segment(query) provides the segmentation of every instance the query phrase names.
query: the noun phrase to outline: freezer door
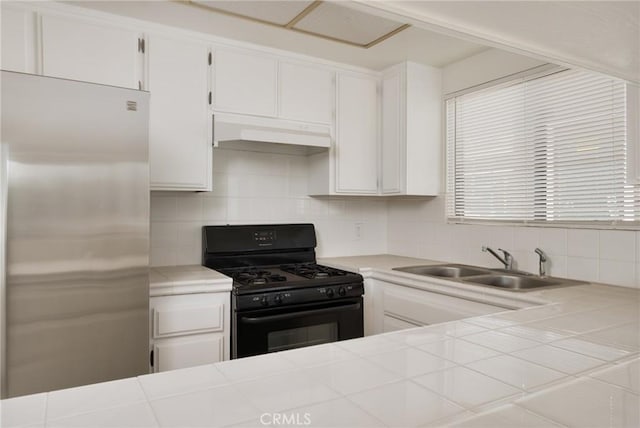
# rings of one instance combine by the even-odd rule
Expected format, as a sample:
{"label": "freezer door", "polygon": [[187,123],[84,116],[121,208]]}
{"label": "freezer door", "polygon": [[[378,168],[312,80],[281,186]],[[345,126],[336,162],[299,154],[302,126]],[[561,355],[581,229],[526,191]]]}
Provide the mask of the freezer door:
{"label": "freezer door", "polygon": [[1,135],[7,158],[6,275],[6,377],[6,396],[10,397],[133,376],[148,372],[148,267],[149,227],[148,140],[148,93],[133,90],[3,71],[1,79],[2,122]]}

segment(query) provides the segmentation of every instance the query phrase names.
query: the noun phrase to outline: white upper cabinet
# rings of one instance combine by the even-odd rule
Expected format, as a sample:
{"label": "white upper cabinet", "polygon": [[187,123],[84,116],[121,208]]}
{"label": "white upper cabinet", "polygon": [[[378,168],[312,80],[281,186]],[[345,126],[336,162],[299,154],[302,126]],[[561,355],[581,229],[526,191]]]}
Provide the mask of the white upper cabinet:
{"label": "white upper cabinet", "polygon": [[640,86],[631,84],[627,84],[627,164],[627,182],[630,184],[640,184]]}
{"label": "white upper cabinet", "polygon": [[381,190],[383,194],[401,193],[404,179],[401,175],[404,165],[401,159],[405,156],[404,149],[405,133],[406,129],[404,125],[405,109],[402,93],[404,89],[404,79],[400,72],[395,71],[385,75],[382,81],[382,116],[381,139],[382,143],[381,152],[382,161],[381,166]]}
{"label": "white upper cabinet", "polygon": [[8,8],[3,5],[2,9],[1,24],[0,28],[1,32],[1,61],[0,68],[4,70],[31,73],[35,73],[35,60],[36,56],[35,41],[36,28],[35,25],[35,13],[23,10]]}
{"label": "white upper cabinet", "polygon": [[377,194],[378,190],[378,79],[369,75],[350,73],[338,73],[337,78],[336,138],[335,145],[336,167],[336,193],[367,194]]}
{"label": "white upper cabinet", "polygon": [[150,181],[152,190],[211,190],[212,171],[212,153],[210,129],[211,119],[208,110],[209,49],[205,44],[151,33],[147,41],[148,67],[148,89],[151,93],[150,102],[150,128],[149,141]]}
{"label": "white upper cabinet", "polygon": [[308,159],[309,195],[333,195],[337,194],[360,195],[379,195],[379,143],[378,139],[379,115],[378,76],[373,74],[337,71],[335,81],[335,141],[330,151],[311,155]]}
{"label": "white upper cabinet", "polygon": [[310,65],[284,61],[280,61],[278,73],[279,101],[279,116],[284,119],[329,124],[333,123],[334,101],[334,72],[329,70]]}
{"label": "white upper cabinet", "polygon": [[441,73],[439,69],[408,62],[391,67],[383,73],[382,92],[382,119],[381,164],[382,178],[381,193],[391,195],[433,196],[440,192],[442,155],[441,124],[442,97],[441,92]]}
{"label": "white upper cabinet", "polygon": [[214,88],[213,92],[214,110],[253,115],[275,117],[277,113],[277,59],[261,55],[259,52],[225,49],[215,49],[214,57],[213,76]]}
{"label": "white upper cabinet", "polygon": [[135,31],[94,22],[82,21],[72,18],[44,15],[42,19],[42,71],[43,75],[138,89],[141,82],[141,65],[138,39],[140,35]]}

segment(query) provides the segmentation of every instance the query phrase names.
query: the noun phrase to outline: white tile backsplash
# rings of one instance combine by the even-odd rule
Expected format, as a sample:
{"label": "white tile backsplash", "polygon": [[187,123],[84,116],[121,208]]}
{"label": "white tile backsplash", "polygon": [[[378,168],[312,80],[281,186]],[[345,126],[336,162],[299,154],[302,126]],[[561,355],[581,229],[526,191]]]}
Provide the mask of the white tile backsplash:
{"label": "white tile backsplash", "polygon": [[579,229],[568,229],[567,255],[570,256],[586,258],[597,258],[599,253],[599,230]]}
{"label": "white tile backsplash", "polygon": [[[543,249],[549,257],[547,272],[552,275],[588,281],[640,288],[640,232],[634,231],[455,224],[446,223],[444,197],[412,199],[363,197],[307,197],[307,165],[305,156],[259,153],[221,149],[216,149],[214,155],[213,191],[204,193],[151,192],[151,265],[200,264],[201,254],[201,225],[310,222],[315,224],[318,242],[317,253],[319,257],[359,255],[384,253],[500,268],[500,263],[490,255],[481,251],[483,245],[506,249],[513,253],[518,269],[538,273],[538,256],[532,251],[537,247]],[[356,223],[362,232],[359,238],[356,233]]]}
{"label": "white tile backsplash", "polygon": [[567,256],[567,276],[580,280],[593,280],[598,277],[598,258],[593,258],[579,257]]}
{"label": "white tile backsplash", "polygon": [[600,259],[633,262],[636,260],[635,252],[636,250],[635,233],[629,233],[624,231],[610,230],[602,230],[599,235],[600,241],[599,249],[600,255]]}
{"label": "white tile backsplash", "polygon": [[539,247],[549,255],[567,255],[567,230],[559,228],[541,228],[539,231]]}
{"label": "white tile backsplash", "polygon": [[635,287],[635,263],[633,262],[613,260],[608,260],[600,259],[599,268],[599,282],[621,285],[629,287]]}
{"label": "white tile backsplash", "polygon": [[[151,264],[155,266],[185,264],[199,264],[201,259],[201,226],[206,225],[255,223],[279,223],[310,222],[316,225],[318,241],[317,256],[336,256],[387,253],[387,200],[357,197],[314,198],[307,196],[307,168],[306,157],[300,156],[215,149],[213,167],[213,191],[204,193],[170,192],[151,192]],[[356,237],[356,223],[360,223],[361,237]]]}

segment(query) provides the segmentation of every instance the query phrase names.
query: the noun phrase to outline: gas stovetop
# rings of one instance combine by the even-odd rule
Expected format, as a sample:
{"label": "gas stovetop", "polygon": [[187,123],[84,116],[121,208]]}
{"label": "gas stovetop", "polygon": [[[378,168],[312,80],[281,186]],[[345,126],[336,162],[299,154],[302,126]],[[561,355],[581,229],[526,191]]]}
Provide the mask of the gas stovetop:
{"label": "gas stovetop", "polygon": [[363,281],[361,275],[313,263],[297,263],[272,266],[240,267],[235,268],[217,269],[222,273],[233,278],[234,294],[241,294],[260,293],[270,291],[279,291],[310,287],[317,287]]}

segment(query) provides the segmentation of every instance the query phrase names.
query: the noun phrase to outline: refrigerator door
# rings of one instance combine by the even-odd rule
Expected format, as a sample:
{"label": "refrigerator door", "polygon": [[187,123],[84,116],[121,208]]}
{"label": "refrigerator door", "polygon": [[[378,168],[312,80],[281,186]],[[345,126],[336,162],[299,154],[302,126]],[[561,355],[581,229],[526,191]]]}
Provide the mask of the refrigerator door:
{"label": "refrigerator door", "polygon": [[149,246],[148,93],[133,90],[3,71],[0,82],[2,109],[1,136],[6,155],[7,183],[6,248],[6,350],[5,396],[10,397],[133,376],[148,372],[148,250]]}

